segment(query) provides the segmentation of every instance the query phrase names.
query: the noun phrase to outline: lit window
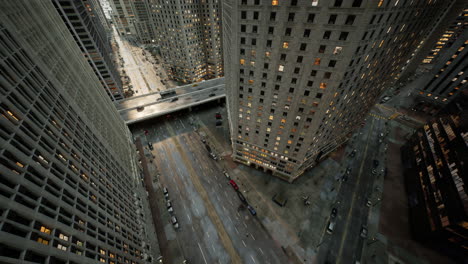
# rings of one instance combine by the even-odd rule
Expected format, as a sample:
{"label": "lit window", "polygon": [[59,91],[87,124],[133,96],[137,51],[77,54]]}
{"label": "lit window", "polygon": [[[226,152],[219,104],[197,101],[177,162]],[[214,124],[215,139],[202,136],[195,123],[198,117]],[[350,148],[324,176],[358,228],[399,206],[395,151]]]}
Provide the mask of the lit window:
{"label": "lit window", "polygon": [[269,120],[273,120],[273,115],[270,115],[269,118]]}
{"label": "lit window", "polygon": [[314,65],[320,65],[320,64],[321,59],[320,58],[316,58],[314,62]]}
{"label": "lit window", "polygon": [[289,43],[287,42],[283,42],[283,48],[286,49],[289,47]]}
{"label": "lit window", "polygon": [[243,65],[244,65],[245,61],[244,59],[240,59],[240,64]]}
{"label": "lit window", "polygon": [[254,80],[249,80],[248,82],[249,84],[253,84],[254,82]]}
{"label": "lit window", "polygon": [[284,65],[279,65],[278,70],[278,71],[283,72],[284,70]]}
{"label": "lit window", "polygon": [[68,236],[65,235],[61,233],[60,235],[59,233],[59,238],[65,241],[68,241]]}
{"label": "lit window", "polygon": [[251,66],[255,66],[255,61],[251,61],[250,64]]}
{"label": "lit window", "polygon": [[317,6],[319,1],[320,0],[312,0],[312,6]]}
{"label": "lit window", "polygon": [[272,52],[267,52],[269,51],[265,52],[265,56],[268,57],[270,57],[271,53]]}
{"label": "lit window", "polygon": [[343,48],[343,47],[338,46],[334,48],[333,54],[336,55],[341,53]]}
{"label": "lit window", "polygon": [[384,1],[385,0],[380,0],[378,4],[378,7],[381,7]]}
{"label": "lit window", "polygon": [[52,231],[44,226],[41,226],[40,231],[41,232],[48,234],[52,233],[50,232]]}
{"label": "lit window", "polygon": [[57,248],[61,250],[66,251],[67,249],[67,247],[63,245],[59,244],[57,244]]}
{"label": "lit window", "polygon": [[40,237],[37,239],[37,242],[47,245],[48,245],[49,241]]}
{"label": "lit window", "polygon": [[323,82],[321,82],[320,85],[320,89],[325,89],[327,87],[327,83]]}
{"label": "lit window", "polygon": [[273,6],[277,6],[278,4],[278,0],[272,0],[272,4]]}

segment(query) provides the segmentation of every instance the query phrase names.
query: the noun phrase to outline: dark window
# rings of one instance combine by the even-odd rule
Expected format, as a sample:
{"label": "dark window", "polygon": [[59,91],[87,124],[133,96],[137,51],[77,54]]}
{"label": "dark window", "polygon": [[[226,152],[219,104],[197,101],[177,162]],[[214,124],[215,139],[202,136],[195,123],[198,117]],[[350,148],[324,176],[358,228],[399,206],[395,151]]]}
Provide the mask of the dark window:
{"label": "dark window", "polygon": [[267,47],[271,47],[272,45],[272,40],[267,40]]}
{"label": "dark window", "polygon": [[312,23],[314,22],[315,14],[309,14],[308,17],[307,22]]}
{"label": "dark window", "polygon": [[246,25],[241,25],[241,32],[246,32]]}
{"label": "dark window", "polygon": [[255,11],[253,15],[253,18],[254,20],[258,20],[259,16],[259,12],[257,11]]}
{"label": "dark window", "polygon": [[281,54],[280,56],[280,60],[285,61],[286,57],[286,54]]}
{"label": "dark window", "polygon": [[296,84],[297,82],[297,78],[292,78],[291,82],[292,84]]}
{"label": "dark window", "polygon": [[247,12],[245,11],[241,11],[241,19],[246,19],[247,15]]}
{"label": "dark window", "polygon": [[313,81],[311,81],[309,80],[307,84],[307,86],[311,87],[313,85]]}
{"label": "dark window", "polygon": [[254,5],[260,5],[260,0],[255,0],[254,3]]}
{"label": "dark window", "polygon": [[311,72],[311,76],[316,76],[317,75],[317,71],[316,70],[312,70]]}
{"label": "dark window", "polygon": [[324,75],[324,79],[330,79],[331,75],[331,72],[325,72]]}
{"label": "dark window", "polygon": [[267,73],[263,73],[262,76],[263,79],[266,79],[267,77]]}
{"label": "dark window", "polygon": [[329,19],[328,24],[335,24],[337,16],[336,14],[331,14],[333,15],[330,15]]}
{"label": "dark window", "polygon": [[295,67],[294,72],[296,74],[298,74],[300,72],[300,68],[299,67]]}
{"label": "dark window", "polygon": [[281,76],[277,76],[277,80],[276,78],[277,81],[281,81],[282,77]]}
{"label": "dark window", "polygon": [[275,21],[276,17],[276,12],[271,12],[270,15],[270,21]]}
{"label": "dark window", "polygon": [[257,33],[258,29],[258,26],[254,25],[253,27],[252,25],[252,33]]}
{"label": "dark window", "polygon": [[324,45],[320,45],[319,49],[319,53],[325,53],[326,46]]}
{"label": "dark window", "polygon": [[360,7],[362,3],[362,0],[354,0],[352,6],[353,7]]}
{"label": "dark window", "polygon": [[321,93],[317,93],[316,96],[316,98],[322,98],[323,94]]}
{"label": "dark window", "polygon": [[335,0],[334,7],[341,7],[343,0]]}
{"label": "dark window", "polygon": [[305,43],[301,43],[300,48],[301,51],[305,51],[307,46],[307,44]]}
{"label": "dark window", "polygon": [[369,24],[373,24],[374,21],[376,17],[376,15],[373,15],[369,23]]}
{"label": "dark window", "polygon": [[293,93],[294,92],[294,88],[290,88],[289,91],[289,93]]}
{"label": "dark window", "polygon": [[241,44],[245,44],[245,38],[243,37],[241,37]]}
{"label": "dark window", "polygon": [[310,95],[310,91],[306,90],[305,89],[304,96],[309,96]]}
{"label": "dark window", "polygon": [[302,63],[303,59],[303,56],[298,56],[297,59],[297,63]]}
{"label": "dark window", "polygon": [[240,49],[240,55],[245,55],[245,49]]}
{"label": "dark window", "polygon": [[288,21],[294,21],[295,13],[289,13],[288,17]]}
{"label": "dark window", "polygon": [[347,25],[353,25],[354,22],[356,17],[355,15],[348,15],[348,16],[345,23]]}
{"label": "dark window", "polygon": [[323,37],[323,39],[330,39],[331,33],[331,31],[325,31]]}
{"label": "dark window", "polygon": [[247,0],[242,0],[241,4],[243,5],[247,5]]}
{"label": "dark window", "polygon": [[268,63],[264,63],[264,69],[268,69],[269,65]]}
{"label": "dark window", "polygon": [[297,0],[291,0],[291,6],[297,6]]}
{"label": "dark window", "polygon": [[256,39],[255,38],[251,40],[251,44],[254,45],[256,45]]}
{"label": "dark window", "polygon": [[273,34],[274,32],[274,27],[269,27],[268,30],[268,34]]}
{"label": "dark window", "polygon": [[291,34],[291,30],[292,32],[291,28],[286,28],[285,32],[285,36],[290,36]]}
{"label": "dark window", "polygon": [[309,37],[310,35],[311,30],[310,29],[306,29],[305,28],[303,37]]}
{"label": "dark window", "polygon": [[336,60],[330,60],[328,66],[329,67],[335,67],[336,63]]}
{"label": "dark window", "polygon": [[341,32],[339,39],[340,40],[347,40],[348,34],[350,33],[346,32]]}

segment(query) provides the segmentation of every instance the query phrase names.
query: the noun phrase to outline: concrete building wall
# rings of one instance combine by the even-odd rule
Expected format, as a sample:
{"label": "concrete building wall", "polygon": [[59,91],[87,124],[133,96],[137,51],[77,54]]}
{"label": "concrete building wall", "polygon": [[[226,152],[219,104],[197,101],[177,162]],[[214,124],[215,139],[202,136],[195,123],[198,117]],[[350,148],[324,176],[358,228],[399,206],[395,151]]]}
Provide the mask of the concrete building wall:
{"label": "concrete building wall", "polygon": [[447,6],[448,2],[400,1],[396,0],[386,1],[347,0],[339,1],[298,0],[280,1],[240,0],[242,1],[223,1],[223,26],[228,103],[234,153],[234,158],[243,163],[259,166],[286,180],[291,181],[347,140],[348,135],[359,125],[379,95],[399,78],[402,68],[421,41],[429,32],[433,21]]}
{"label": "concrete building wall", "polygon": [[96,76],[78,48],[75,41],[50,0],[32,1],[30,0],[3,1],[0,11],[0,222],[0,263],[27,263],[145,263],[147,258],[157,252],[154,230],[149,216],[145,193],[142,186],[134,148],[129,130],[120,118],[112,102],[106,94]]}

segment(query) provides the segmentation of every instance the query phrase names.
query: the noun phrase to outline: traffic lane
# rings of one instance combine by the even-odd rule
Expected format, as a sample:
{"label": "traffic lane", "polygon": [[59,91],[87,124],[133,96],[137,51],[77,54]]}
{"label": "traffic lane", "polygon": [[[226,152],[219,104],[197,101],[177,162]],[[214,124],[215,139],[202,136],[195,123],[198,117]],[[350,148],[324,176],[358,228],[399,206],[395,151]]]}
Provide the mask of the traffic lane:
{"label": "traffic lane", "polygon": [[[228,180],[222,174],[222,170],[217,162],[202,153],[207,152],[200,140],[190,136],[190,142],[187,138],[184,142],[187,148],[194,148],[188,153],[201,153],[196,158],[192,157],[194,162],[199,161],[200,174],[207,187],[207,190],[212,198],[213,203],[225,226],[232,240],[235,241],[235,245],[246,263],[256,262],[263,263],[267,260],[271,263],[277,263],[271,260],[269,256],[275,256],[272,243],[268,236],[262,229],[259,223],[250,214],[249,210],[237,211],[241,203],[234,189],[229,185]],[[263,241],[259,246],[258,241]],[[279,255],[277,259],[283,259]],[[283,257],[284,261],[288,260]],[[194,146],[198,146],[196,150]],[[258,249],[257,251],[251,249]]]}
{"label": "traffic lane", "polygon": [[[216,229],[206,213],[206,209],[202,200],[189,178],[189,173],[179,153],[174,145],[166,141],[162,143],[166,146],[162,151],[169,153],[169,160],[172,160],[167,172],[168,175],[172,174],[172,179],[178,192],[178,198],[172,200],[175,213],[177,217],[179,210],[183,209],[184,214],[178,217],[178,221],[180,225],[180,230],[176,233],[180,241],[184,241],[184,247],[190,248],[200,255],[202,251],[203,261],[208,261],[208,263],[214,263],[218,261],[221,263],[228,263],[229,257],[217,238],[216,233]],[[194,233],[197,239],[192,238]],[[194,256],[187,256],[190,258]]]}

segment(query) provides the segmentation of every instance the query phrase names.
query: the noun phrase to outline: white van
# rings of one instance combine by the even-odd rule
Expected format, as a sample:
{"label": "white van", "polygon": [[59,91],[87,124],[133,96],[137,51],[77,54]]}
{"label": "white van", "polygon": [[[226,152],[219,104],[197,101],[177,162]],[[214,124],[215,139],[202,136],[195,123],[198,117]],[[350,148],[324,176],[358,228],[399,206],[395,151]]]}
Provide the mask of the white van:
{"label": "white van", "polygon": [[332,234],[332,233],[334,229],[335,223],[336,222],[330,221],[327,228],[327,232],[328,234]]}

